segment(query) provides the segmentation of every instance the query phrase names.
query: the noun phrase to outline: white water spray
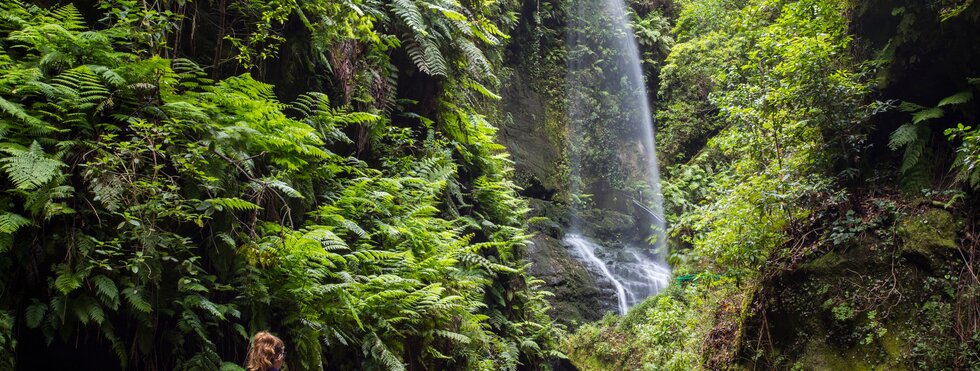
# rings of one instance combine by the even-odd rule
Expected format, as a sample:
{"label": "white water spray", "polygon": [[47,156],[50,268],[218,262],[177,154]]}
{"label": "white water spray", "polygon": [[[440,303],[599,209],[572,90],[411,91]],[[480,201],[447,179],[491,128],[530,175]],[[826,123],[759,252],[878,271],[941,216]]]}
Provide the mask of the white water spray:
{"label": "white water spray", "polygon": [[671,272],[664,262],[636,247],[624,247],[620,255],[620,261],[614,261],[608,264],[602,259],[596,256],[596,250],[603,247],[578,234],[569,234],[564,239],[565,243],[573,247],[576,256],[590,267],[598,271],[605,279],[610,281],[615,289],[617,301],[617,309],[620,314],[625,314],[630,306],[637,304],[646,298],[666,288],[671,278]]}
{"label": "white water spray", "polygon": [[620,314],[625,314],[628,308],[627,299],[627,293],[623,285],[611,272],[604,262],[596,257],[595,252],[597,245],[579,235],[574,234],[570,234],[565,237],[565,242],[575,247],[580,258],[593,267],[599,270],[605,278],[611,281],[615,288],[618,301],[618,309]]}

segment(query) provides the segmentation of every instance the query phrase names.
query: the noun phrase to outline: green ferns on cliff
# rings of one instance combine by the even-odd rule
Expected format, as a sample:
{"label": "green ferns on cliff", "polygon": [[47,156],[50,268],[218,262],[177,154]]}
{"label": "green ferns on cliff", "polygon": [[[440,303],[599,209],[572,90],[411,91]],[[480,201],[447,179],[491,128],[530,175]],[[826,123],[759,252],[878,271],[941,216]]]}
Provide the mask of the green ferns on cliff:
{"label": "green ferns on cliff", "polygon": [[[49,8],[7,0],[0,7],[0,243],[0,367],[70,367],[83,357],[92,367],[144,369],[215,369],[242,364],[250,333],[270,328],[287,342],[289,369],[537,369],[559,354],[540,283],[524,272],[524,204],[508,179],[510,168],[490,122],[494,62],[486,57],[506,37],[497,21],[485,17],[509,4],[403,1],[384,6],[374,2],[235,3],[241,17],[249,17],[250,36],[230,39],[241,67],[261,71],[255,64],[273,59],[291,35],[279,31],[285,21],[295,21],[312,31],[311,46],[324,48],[319,61],[331,67],[340,92],[302,94],[289,104],[279,101],[272,86],[247,74],[223,76],[193,60],[174,57],[188,13],[184,3],[107,1],[84,13],[104,12],[102,23],[92,25],[73,4]],[[394,86],[400,69],[415,69],[442,85],[430,98],[439,106],[429,118],[410,112]],[[414,63],[400,66],[385,52],[404,47]],[[324,50],[345,47],[369,51],[353,56]],[[406,38],[386,33],[409,29]]]}

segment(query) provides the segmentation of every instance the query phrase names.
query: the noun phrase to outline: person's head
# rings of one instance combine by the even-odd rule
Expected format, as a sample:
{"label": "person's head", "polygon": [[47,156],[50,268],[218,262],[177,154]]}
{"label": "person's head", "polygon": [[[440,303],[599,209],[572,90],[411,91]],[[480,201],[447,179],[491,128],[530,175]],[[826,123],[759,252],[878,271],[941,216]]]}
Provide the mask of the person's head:
{"label": "person's head", "polygon": [[281,368],[285,355],[285,347],[282,340],[266,331],[262,331],[255,334],[250,345],[246,361],[246,367],[248,371],[267,371],[272,367],[277,368]]}

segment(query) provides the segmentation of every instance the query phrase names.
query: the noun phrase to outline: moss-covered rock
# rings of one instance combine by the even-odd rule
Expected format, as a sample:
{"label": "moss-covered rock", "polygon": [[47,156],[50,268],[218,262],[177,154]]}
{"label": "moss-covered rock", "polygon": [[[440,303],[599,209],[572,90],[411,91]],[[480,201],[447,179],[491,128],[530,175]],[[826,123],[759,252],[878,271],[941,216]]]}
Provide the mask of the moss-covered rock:
{"label": "moss-covered rock", "polygon": [[800,357],[796,363],[800,369],[811,370],[857,371],[874,370],[892,370],[896,371],[907,370],[906,361],[908,350],[908,345],[902,338],[901,332],[895,326],[891,326],[885,334],[875,341],[866,344],[862,343],[849,347],[840,347],[824,341],[826,334],[817,334],[809,338]]}
{"label": "moss-covered rock", "polygon": [[540,82],[524,74],[516,73],[507,76],[507,82],[502,88],[504,119],[498,135],[500,141],[507,149],[514,160],[517,173],[516,181],[524,188],[531,191],[528,196],[542,198],[547,194],[565,187],[558,178],[563,144],[555,128],[564,125],[558,122],[565,112],[553,112],[547,108],[555,98],[535,88]]}
{"label": "moss-covered rock", "polygon": [[898,234],[902,241],[900,249],[903,256],[923,268],[932,271],[942,264],[941,260],[958,248],[956,241],[957,224],[952,215],[944,210],[931,208],[917,215],[911,215],[898,222]]}
{"label": "moss-covered rock", "polygon": [[922,212],[897,218],[894,224],[877,225],[874,233],[860,234],[833,249],[811,257],[773,282],[767,303],[767,322],[773,338],[774,355],[770,353],[768,363],[808,370],[903,370],[914,364],[910,331],[907,322],[918,321],[918,308],[934,294],[922,290],[922,285],[947,272],[956,248],[957,221],[948,211],[929,209]]}

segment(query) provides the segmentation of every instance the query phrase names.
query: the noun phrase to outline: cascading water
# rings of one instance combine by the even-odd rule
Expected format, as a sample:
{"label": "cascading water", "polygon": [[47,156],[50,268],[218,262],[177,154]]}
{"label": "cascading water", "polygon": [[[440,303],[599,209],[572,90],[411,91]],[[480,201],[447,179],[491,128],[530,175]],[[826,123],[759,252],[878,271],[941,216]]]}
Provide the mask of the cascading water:
{"label": "cascading water", "polygon": [[615,290],[617,298],[617,308],[620,314],[625,314],[629,307],[658,292],[667,286],[670,280],[671,272],[664,262],[635,247],[626,247],[623,251],[626,255],[625,259],[608,264],[594,254],[601,246],[578,234],[569,233],[564,239],[566,243],[574,248],[575,255],[591,267],[599,272],[603,277],[611,282]]}
{"label": "cascading water", "polygon": [[[670,269],[660,252],[664,244],[665,227],[651,111],[642,72],[637,44],[629,24],[623,0],[575,0],[569,15],[567,41],[568,51],[569,113],[571,131],[568,151],[572,176],[572,194],[581,194],[583,187],[590,186],[586,178],[599,178],[598,183],[611,184],[611,180],[600,178],[621,169],[632,168],[641,172],[646,188],[639,200],[631,200],[640,212],[649,214],[655,236],[653,244],[639,244],[634,241],[621,241],[621,247],[607,248],[581,236],[581,211],[577,206],[572,212],[570,232],[565,239],[567,245],[574,247],[574,254],[615,287],[619,313],[624,314],[629,307],[665,288],[670,280]],[[613,151],[608,146],[618,146],[627,153],[631,147],[642,155],[639,160],[626,164],[621,155],[607,155]],[[626,174],[618,181],[625,182],[637,178],[636,174]],[[612,169],[604,173],[596,167]]]}
{"label": "cascading water", "polygon": [[574,247],[578,256],[594,268],[599,270],[606,279],[610,280],[615,289],[618,301],[618,309],[621,314],[626,312],[628,308],[627,293],[623,283],[614,275],[603,261],[596,257],[595,252],[597,245],[582,236],[575,234],[570,234],[565,237],[565,242]]}

